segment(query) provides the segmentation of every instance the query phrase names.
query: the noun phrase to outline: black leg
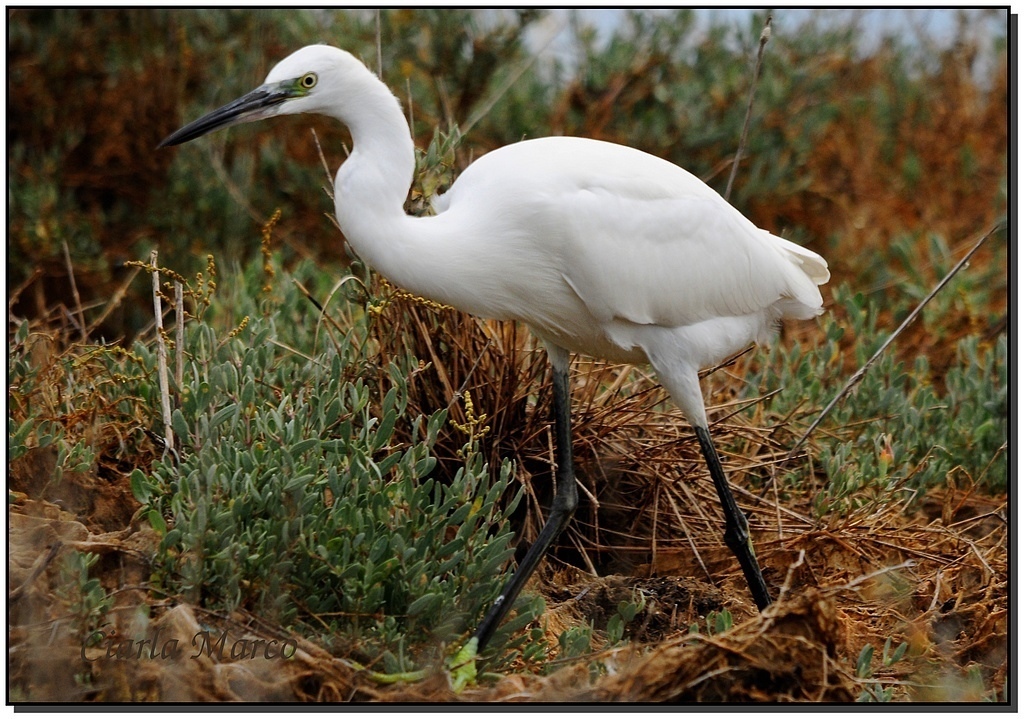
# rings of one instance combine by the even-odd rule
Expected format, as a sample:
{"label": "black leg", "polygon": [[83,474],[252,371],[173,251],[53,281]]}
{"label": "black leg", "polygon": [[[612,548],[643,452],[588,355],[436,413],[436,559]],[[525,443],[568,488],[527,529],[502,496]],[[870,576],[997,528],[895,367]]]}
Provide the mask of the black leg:
{"label": "black leg", "polygon": [[554,418],[556,434],[556,492],[548,517],[537,538],[472,637],[477,640],[477,652],[482,651],[511,608],[515,600],[550,546],[567,525],[577,505],[577,496],[572,457],[571,421],[568,374],[568,370],[554,365],[553,379],[554,389]]}
{"label": "black leg", "polygon": [[750,538],[747,520],[738,506],[728,483],[718,455],[713,445],[709,431],[706,427],[695,425],[695,429],[701,449],[717,491],[725,516],[726,523],[725,542],[738,559],[758,609],[763,611],[772,601],[756,558]]}

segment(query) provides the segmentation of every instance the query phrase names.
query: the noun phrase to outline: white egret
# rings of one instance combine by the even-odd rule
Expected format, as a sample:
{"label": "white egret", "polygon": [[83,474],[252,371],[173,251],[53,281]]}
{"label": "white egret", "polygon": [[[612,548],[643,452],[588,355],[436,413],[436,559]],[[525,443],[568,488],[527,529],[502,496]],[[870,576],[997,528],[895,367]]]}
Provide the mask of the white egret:
{"label": "white egret", "polygon": [[618,362],[649,363],[694,428],[726,516],[725,543],[736,554],[759,610],[772,601],[752,548],[747,521],[734,499],[710,434],[697,372],[756,342],[768,342],[780,319],[809,319],[823,312],[819,286],[829,279],[827,264],[819,255],[756,227],[705,183],[677,166],[636,149],[591,139],[552,137],[522,141],[487,153],[468,167],[445,195],[435,198],[433,216],[410,217],[403,210],[415,168],[414,144],[399,102],[383,82],[348,52],[319,44],[298,50],[274,67],[262,86],[174,132],[160,146],[178,145],[225,126],[286,114],[319,113],[342,121],[350,130],[354,149],[335,175],[336,218],[348,241],[364,260],[395,284],[411,292],[485,318],[523,321],[545,345],[553,368],[557,485],[550,513],[538,537],[467,645],[482,651],[545,552],[568,522],[577,504],[570,431],[569,352],[581,353]]}

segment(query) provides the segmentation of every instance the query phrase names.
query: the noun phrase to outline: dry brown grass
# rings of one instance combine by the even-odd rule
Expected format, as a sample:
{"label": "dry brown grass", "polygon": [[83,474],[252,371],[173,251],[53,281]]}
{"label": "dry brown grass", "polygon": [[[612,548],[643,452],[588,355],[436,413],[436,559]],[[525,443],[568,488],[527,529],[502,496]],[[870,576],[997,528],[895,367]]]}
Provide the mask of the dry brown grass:
{"label": "dry brown grass", "polygon": [[[296,636],[297,656],[289,662],[201,657],[191,661],[106,657],[102,649],[88,649],[85,662],[65,605],[56,600],[63,554],[74,549],[101,554],[97,575],[118,603],[108,616],[120,637],[148,636],[159,629],[163,642],[176,637],[185,649],[201,630],[226,632],[234,638],[287,639],[288,633],[242,611],[228,617],[177,602],[160,602],[147,591],[148,561],[159,538],[133,523],[111,533],[87,529],[95,523],[87,509],[71,515],[52,502],[19,493],[10,509],[10,686],[33,686],[31,699],[46,701],[569,701],[671,701],[675,702],[850,701],[871,684],[856,678],[853,665],[862,646],[871,643],[878,654],[886,638],[909,643],[907,658],[891,667],[873,664],[872,680],[896,686],[895,700],[954,701],[983,699],[980,689],[964,680],[964,668],[977,667],[989,687],[1007,680],[1007,584],[1005,499],[983,496],[968,488],[948,487],[932,491],[920,511],[907,516],[894,503],[817,528],[789,528],[783,540],[766,541],[761,533],[756,543],[772,584],[783,588],[780,600],[761,616],[754,610],[740,576],[721,549],[713,552],[718,591],[701,578],[683,579],[679,566],[648,579],[641,576],[594,577],[580,570],[547,571],[532,587],[548,597],[548,631],[590,619],[599,629],[618,603],[640,588],[648,604],[637,622],[637,643],[620,649],[597,651],[580,661],[555,663],[549,676],[515,673],[455,696],[441,671],[416,684],[384,687],[348,661]],[[729,608],[737,625],[723,634],[692,636],[686,629],[709,611]],[[69,668],[91,672],[91,688],[76,683]],[[86,478],[71,478],[50,490],[55,498]],[[594,676],[586,669],[590,660],[610,671]],[[18,462],[13,470],[31,475],[31,463]],[[697,516],[697,508],[685,507],[685,518]],[[140,604],[151,608],[140,616]]]}

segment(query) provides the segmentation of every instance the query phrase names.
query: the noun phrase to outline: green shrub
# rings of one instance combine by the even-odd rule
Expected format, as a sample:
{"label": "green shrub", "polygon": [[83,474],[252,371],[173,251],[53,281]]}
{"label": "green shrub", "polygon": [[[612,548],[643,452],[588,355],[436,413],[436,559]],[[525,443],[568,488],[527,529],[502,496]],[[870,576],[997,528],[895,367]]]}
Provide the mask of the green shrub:
{"label": "green shrub", "polygon": [[[376,397],[376,382],[366,379],[367,359],[354,335],[363,328],[359,322],[337,343],[323,331],[314,347],[315,322],[300,330],[284,320],[306,300],[292,288],[273,319],[255,318],[224,338],[203,318],[186,326],[187,365],[172,423],[180,447],[153,465],[151,477],[136,469],[131,485],[162,537],[155,575],[164,590],[205,607],[228,611],[240,607],[294,628],[323,635],[364,657],[384,657],[384,671],[407,671],[429,647],[459,641],[499,593],[503,569],[512,553],[507,519],[519,500],[504,501],[514,468],[505,462],[493,476],[472,442],[466,443],[464,466],[449,485],[433,480],[431,448],[447,415],[443,408],[426,417],[406,417],[406,377],[416,363],[398,358],[378,371],[391,387]],[[410,423],[415,442],[403,448],[392,440],[398,423]],[[258,286],[261,279],[253,273],[243,285]],[[508,626],[496,646],[509,636]]]}
{"label": "green shrub", "polygon": [[[959,473],[998,492],[1006,489],[1008,418],[1006,337],[1002,333],[986,344],[973,335],[957,340],[954,360],[946,371],[941,385],[936,386],[927,354],[918,355],[910,368],[896,358],[896,347],[890,347],[826,419],[818,433],[817,464],[824,470],[825,482],[815,502],[819,517],[832,512],[844,514],[869,502],[882,501],[898,487],[922,490],[946,483],[948,476]],[[822,319],[822,341],[810,349],[775,344],[768,360],[748,387],[753,391],[779,388],[765,404],[770,416],[814,418],[848,379],[850,359],[855,368],[863,365],[884,342],[893,328],[880,326],[879,313],[884,306],[895,318],[906,314],[912,305],[906,300],[892,308],[841,285],[834,290],[835,309]],[[796,487],[806,482],[804,471],[788,475],[789,486]],[[955,282],[942,291],[956,293]],[[927,322],[927,315],[916,321]]]}

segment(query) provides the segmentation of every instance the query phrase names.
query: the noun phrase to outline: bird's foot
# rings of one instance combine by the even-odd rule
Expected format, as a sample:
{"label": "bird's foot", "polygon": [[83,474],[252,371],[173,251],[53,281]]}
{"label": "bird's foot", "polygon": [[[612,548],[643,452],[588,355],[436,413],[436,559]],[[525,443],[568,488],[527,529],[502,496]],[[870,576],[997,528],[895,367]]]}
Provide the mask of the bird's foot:
{"label": "bird's foot", "polygon": [[478,641],[477,637],[472,637],[449,661],[449,669],[452,688],[457,695],[467,686],[475,682],[477,675],[476,661],[477,657]]}

